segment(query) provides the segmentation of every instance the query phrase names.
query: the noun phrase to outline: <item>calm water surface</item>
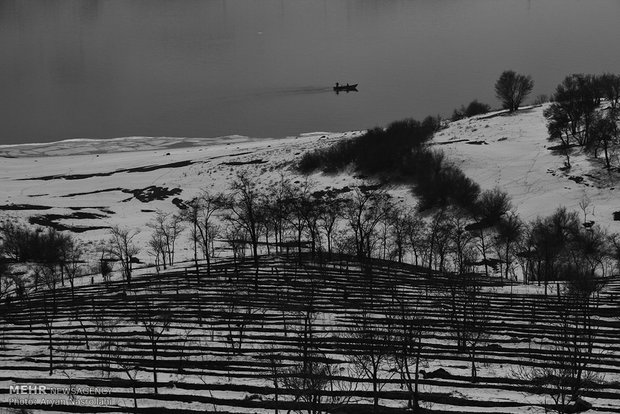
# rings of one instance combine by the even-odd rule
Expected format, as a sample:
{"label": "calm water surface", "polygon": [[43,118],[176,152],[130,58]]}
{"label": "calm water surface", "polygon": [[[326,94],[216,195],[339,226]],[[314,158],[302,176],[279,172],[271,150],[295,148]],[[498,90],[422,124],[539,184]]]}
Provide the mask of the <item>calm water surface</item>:
{"label": "calm water surface", "polygon": [[[620,2],[613,0],[186,0],[0,0],[0,144],[51,141],[70,138],[101,138],[138,135],[207,137],[236,134],[264,137],[277,137],[312,131],[337,131],[368,128],[408,116],[419,118],[429,114],[450,114],[453,108],[476,98],[496,106],[492,85],[501,71],[508,68],[533,75],[536,85],[533,95],[550,92],[566,74],[577,72],[620,72],[620,56],[615,45],[620,37]],[[335,95],[330,87],[335,81],[360,83],[359,92]]]}

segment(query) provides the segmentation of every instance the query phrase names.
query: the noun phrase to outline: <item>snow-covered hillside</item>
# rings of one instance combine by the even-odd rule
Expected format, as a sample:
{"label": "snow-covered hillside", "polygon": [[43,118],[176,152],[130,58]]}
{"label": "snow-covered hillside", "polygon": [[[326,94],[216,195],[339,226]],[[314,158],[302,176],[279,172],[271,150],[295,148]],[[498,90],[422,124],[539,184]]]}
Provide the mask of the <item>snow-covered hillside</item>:
{"label": "snow-covered hillside", "polygon": [[[282,139],[256,140],[238,136],[215,139],[151,138],[124,138],[112,140],[71,140],[48,144],[33,144],[0,147],[0,206],[4,218],[57,215],[43,218],[65,225],[77,227],[103,227],[117,224],[142,230],[157,210],[176,211],[175,198],[188,201],[202,190],[225,191],[240,169],[248,169],[261,187],[267,187],[279,180],[281,173],[294,180],[303,180],[292,166],[303,152],[327,146],[342,138],[354,136],[360,132],[344,133],[315,133]],[[533,220],[536,216],[551,214],[559,205],[582,213],[579,204],[588,199],[587,218],[612,231],[620,231],[620,222],[613,222],[613,212],[619,210],[617,176],[604,170],[599,162],[582,154],[573,156],[572,169],[565,171],[563,157],[549,150],[543,107],[539,106],[520,110],[515,114],[498,113],[451,122],[448,127],[436,134],[433,145],[445,152],[447,160],[457,165],[484,189],[498,186],[510,194],[515,208],[524,220]],[[311,178],[319,189],[323,187],[339,188],[362,182],[349,174],[330,175],[314,174]],[[88,241],[97,241],[107,237],[105,228],[80,232],[79,237]],[[403,186],[389,190],[395,195],[415,204],[408,188]],[[136,240],[144,247],[149,233],[144,229]],[[149,260],[143,248],[141,259]]]}
{"label": "snow-covered hillside", "polygon": [[620,222],[613,222],[613,212],[620,210],[620,175],[604,169],[601,161],[577,152],[571,158],[572,168],[564,170],[564,157],[548,149],[558,143],[550,143],[543,114],[544,107],[539,106],[521,110],[514,114],[501,113],[470,118],[451,123],[448,128],[436,134],[435,142],[445,153],[448,159],[456,164],[484,189],[499,187],[509,194],[518,213],[526,221],[550,214],[560,205],[583,214],[579,204],[589,199],[588,220],[592,220],[611,231],[620,231]]}

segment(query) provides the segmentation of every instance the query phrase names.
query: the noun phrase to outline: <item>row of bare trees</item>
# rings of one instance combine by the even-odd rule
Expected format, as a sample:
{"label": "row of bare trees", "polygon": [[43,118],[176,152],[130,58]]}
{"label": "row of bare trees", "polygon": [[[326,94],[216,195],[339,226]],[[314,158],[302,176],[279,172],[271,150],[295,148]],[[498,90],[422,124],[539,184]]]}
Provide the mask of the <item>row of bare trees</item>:
{"label": "row of bare trees", "polygon": [[[231,195],[204,193],[185,204],[186,208],[175,214],[158,212],[148,226],[152,229],[149,249],[157,265],[174,265],[175,247],[188,228],[197,275],[199,260],[206,260],[208,276],[217,246],[230,245],[236,257],[248,248],[256,267],[260,253],[308,252],[312,255],[340,253],[350,254],[364,260],[376,258],[401,262],[407,261],[436,271],[462,274],[482,269],[487,277],[493,273],[507,279],[522,276],[524,281],[548,282],[561,279],[565,265],[584,267],[593,274],[606,274],[613,268],[618,256],[618,236],[611,234],[587,219],[588,204],[583,205],[584,217],[582,222],[577,214],[561,208],[549,216],[525,224],[513,210],[509,195],[498,189],[483,191],[471,207],[446,206],[422,212],[404,205],[377,186],[363,186],[354,189],[316,191],[308,180],[296,185],[283,177],[268,189],[262,189],[245,173],[240,173],[231,186]],[[112,237],[108,246],[111,256],[120,263],[126,279],[130,282],[132,258],[138,251],[132,240],[136,232],[116,227],[111,230]]]}
{"label": "row of bare trees", "polygon": [[[438,316],[430,318],[427,310],[422,311],[414,296],[398,294],[391,307],[372,306],[350,316],[351,325],[342,341],[347,357],[345,361],[332,360],[328,350],[322,347],[322,332],[316,321],[323,316],[316,300],[321,279],[308,279],[303,292],[307,293],[303,307],[297,308],[291,336],[297,345],[296,355],[284,362],[284,355],[275,349],[272,355],[275,388],[292,396],[293,401],[301,402],[313,412],[322,412],[325,406],[342,404],[351,395],[355,382],[343,380],[342,368],[348,369],[345,374],[369,382],[374,406],[378,407],[382,389],[392,375],[400,375],[408,391],[409,407],[419,406],[420,362]],[[590,368],[595,357],[596,332],[592,327],[592,297],[601,288],[595,274],[600,270],[598,257],[582,254],[578,246],[585,243],[590,247],[583,251],[593,252],[595,231],[584,227],[575,215],[560,210],[552,217],[540,220],[539,231],[557,229],[548,245],[558,248],[562,254],[545,258],[541,265],[557,272],[556,277],[569,279],[568,287],[559,294],[557,302],[549,302],[554,311],[553,322],[560,330],[546,346],[555,351],[548,365],[537,362],[534,369],[526,368],[520,373],[556,398],[558,407],[566,407],[580,395],[589,383],[596,380]],[[442,310],[441,318],[450,326],[450,337],[461,352],[465,352],[470,360],[472,381],[477,378],[477,361],[481,358],[482,345],[494,331],[489,320],[489,295],[484,293],[483,278],[478,275],[455,271],[447,280],[438,309]],[[354,195],[361,202],[343,202],[343,215],[336,218],[341,226],[357,226],[342,238],[357,241],[350,249],[361,258],[369,251],[371,259],[397,251],[399,243],[388,240],[407,239],[389,230],[389,217],[396,209],[389,198],[379,190],[365,188]],[[159,347],[171,324],[171,307],[155,305],[159,300],[152,296],[142,294],[135,297],[135,323],[143,328],[143,335],[149,346],[152,364],[132,365],[136,359],[114,348],[114,324],[110,318],[95,318],[93,326],[85,329],[85,336],[96,331],[101,343],[101,351],[112,362],[115,357],[135,385],[136,369],[151,368],[155,391],[158,387]],[[507,214],[491,214],[490,209],[475,222],[468,216],[460,217],[461,226],[452,227],[451,209],[436,213],[427,219],[416,215],[421,221],[434,220],[426,228],[435,230],[433,267],[451,269],[457,249],[444,247],[459,242],[462,250],[484,248],[481,239],[492,240],[496,230],[490,225]],[[229,314],[230,337],[235,339],[230,352],[241,354],[245,328],[240,317],[253,314],[258,305],[252,303],[250,291],[243,291],[242,298],[235,292]],[[50,372],[53,372],[55,345],[54,313],[47,298],[44,304],[44,323],[49,342]],[[452,240],[456,234],[461,237],[467,232],[476,245]],[[468,223],[480,223],[485,217],[487,226],[466,229]],[[505,198],[498,194],[493,204],[506,206]],[[307,237],[309,230],[304,228],[302,237]],[[359,219],[351,225],[351,217]],[[444,249],[449,253],[441,259]],[[291,234],[299,229],[292,226]]]}
{"label": "row of bare trees", "polygon": [[[442,273],[464,274],[482,269],[487,277],[493,273],[508,279],[521,275],[524,281],[550,282],[564,278],[565,270],[571,266],[594,275],[604,275],[614,270],[619,255],[620,244],[618,235],[607,233],[600,227],[587,220],[588,202],[583,201],[584,221],[574,212],[561,208],[548,217],[539,218],[529,224],[522,222],[514,212],[508,195],[498,189],[483,191],[471,208],[447,206],[424,212],[408,207],[377,186],[363,186],[354,189],[316,191],[308,180],[296,186],[284,177],[266,190],[260,189],[247,174],[241,172],[231,186],[231,195],[204,193],[187,203],[187,207],[176,214],[157,212],[149,225],[152,231],[148,246],[157,266],[174,265],[176,248],[188,228],[198,275],[199,249],[206,261],[208,276],[217,241],[230,244],[235,254],[249,246],[256,268],[260,252],[289,253],[290,248],[300,253],[308,251],[311,255],[341,253],[355,255],[359,260],[377,259],[405,261]],[[81,244],[76,238],[51,230],[38,240],[46,240],[44,252],[34,274],[34,287],[44,283],[55,297],[56,286],[68,279],[73,293],[76,279],[86,271]],[[131,285],[132,267],[139,249],[134,241],[138,231],[113,226],[98,267],[104,278],[110,271],[110,263],[118,262],[127,285]],[[9,226],[2,229],[7,253],[19,258],[18,251],[9,249],[16,244],[13,235],[21,233]],[[3,276],[2,291],[8,291],[13,283],[11,277]]]}

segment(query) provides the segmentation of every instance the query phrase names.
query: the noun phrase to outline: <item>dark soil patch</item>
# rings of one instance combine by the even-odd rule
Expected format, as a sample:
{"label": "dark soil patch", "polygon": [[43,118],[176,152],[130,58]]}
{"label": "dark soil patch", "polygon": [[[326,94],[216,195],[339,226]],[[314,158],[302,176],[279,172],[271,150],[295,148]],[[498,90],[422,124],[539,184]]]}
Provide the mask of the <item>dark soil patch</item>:
{"label": "dark soil patch", "polygon": [[60,196],[61,197],[71,197],[78,196],[95,194],[107,192],[119,191],[123,191],[123,189],[119,187],[115,187],[117,188],[111,188],[98,190],[90,191],[91,192],[72,193]]}
{"label": "dark soil patch", "polygon": [[57,214],[48,214],[29,217],[29,223],[35,225],[50,227],[60,231],[70,231],[76,233],[82,233],[87,231],[104,229],[108,229],[110,226],[75,226],[63,224],[58,222],[59,220],[68,219],[98,219],[107,218],[108,216],[101,214],[85,212],[75,212],[67,215]]}
{"label": "dark soil patch", "polygon": [[352,191],[350,187],[346,186],[344,187],[339,189],[333,188],[327,188],[326,190],[322,190],[316,191],[312,193],[312,196],[316,198],[321,198],[325,196],[332,196],[334,197],[340,194],[344,194]]}
{"label": "dark soil patch", "polygon": [[215,156],[208,159],[212,160],[222,158],[227,158],[240,156],[250,154],[253,152],[249,151],[247,152],[243,152],[235,154],[227,155],[223,155]]}
{"label": "dark soil patch", "polygon": [[[136,189],[132,190],[124,189],[121,192],[133,194],[133,197],[144,203],[147,203],[154,200],[164,200],[171,196],[178,195],[183,191],[179,188],[174,188],[170,189],[167,187],[149,186],[142,189]],[[122,201],[128,201],[132,199],[129,198]]]}
{"label": "dark soil patch", "polygon": [[579,184],[583,182],[584,180],[584,178],[580,176],[569,176],[568,179],[573,181]]}
{"label": "dark soil patch", "polygon": [[[89,192],[73,193],[61,196],[62,197],[70,197],[108,192],[119,191],[125,193],[132,194],[133,196],[120,201],[125,202],[129,201],[134,197],[140,201],[146,203],[155,200],[163,200],[171,196],[178,195],[183,191],[179,188],[174,188],[170,189],[167,187],[159,187],[154,185],[140,189],[125,189],[118,187],[91,191]],[[103,210],[101,211],[108,212]]]}
{"label": "dark soil patch", "polygon": [[188,161],[182,161],[171,163],[158,165],[154,165],[117,170],[109,172],[86,174],[55,175],[21,179],[22,180],[43,180],[45,181],[58,179],[73,180],[85,179],[95,177],[104,177],[119,173],[124,173],[147,172],[168,168],[178,168],[191,165],[195,162],[187,160]]}
{"label": "dark soil patch", "polygon": [[86,206],[80,206],[76,207],[66,207],[69,209],[75,211],[79,211],[87,209],[99,210],[104,213],[107,214],[115,214],[115,212],[106,207],[102,206],[94,206],[90,207]]}
{"label": "dark soil patch", "polygon": [[53,208],[50,206],[35,205],[27,204],[10,204],[8,205],[1,205],[0,207],[0,211],[8,211],[29,210],[47,210]]}
{"label": "dark soil patch", "polygon": [[447,141],[442,142],[438,142],[432,143],[435,145],[447,145],[455,143],[463,142],[467,142],[470,140],[466,139],[461,139],[457,140]]}
{"label": "dark soil patch", "polygon": [[567,149],[579,147],[575,144],[567,145],[561,144],[559,145],[558,145],[547,147],[548,150],[553,151],[564,151]]}
{"label": "dark soil patch", "polygon": [[185,202],[181,199],[177,197],[175,197],[172,201],[172,203],[180,209],[183,210],[187,209],[188,207]]}
{"label": "dark soil patch", "polygon": [[234,166],[244,165],[261,164],[267,163],[268,162],[261,159],[255,159],[257,160],[243,161],[233,161],[225,162],[221,163],[221,165]]}

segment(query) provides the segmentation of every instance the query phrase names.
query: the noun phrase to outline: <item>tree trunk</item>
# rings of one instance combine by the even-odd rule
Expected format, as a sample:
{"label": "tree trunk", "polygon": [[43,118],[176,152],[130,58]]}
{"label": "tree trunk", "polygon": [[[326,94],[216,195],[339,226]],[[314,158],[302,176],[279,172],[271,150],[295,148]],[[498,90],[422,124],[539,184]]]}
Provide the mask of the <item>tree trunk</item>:
{"label": "tree trunk", "polygon": [[376,373],[375,373],[372,380],[373,382],[373,411],[375,414],[378,410],[379,403],[378,386],[378,379]]}
{"label": "tree trunk", "polygon": [[414,410],[417,411],[419,407],[419,369],[421,349],[422,346],[421,341],[421,332],[418,332],[418,343],[416,355],[415,369],[414,384]]}
{"label": "tree trunk", "polygon": [[51,330],[51,321],[49,330],[50,329],[48,333],[49,343],[49,376],[53,376],[53,342]]}
{"label": "tree trunk", "polygon": [[477,382],[477,370],[475,360],[476,345],[472,343],[471,348],[471,376],[472,382]]}
{"label": "tree trunk", "polygon": [[152,344],[153,367],[153,374],[154,388],[154,392],[157,396],[158,392],[158,387],[157,366],[157,345],[155,341],[153,341]]}
{"label": "tree trunk", "polygon": [[481,247],[484,263],[485,272],[485,276],[488,278],[489,275],[488,270],[488,265],[486,253],[486,248],[485,244],[484,231],[483,229],[480,229],[480,233]]}
{"label": "tree trunk", "polygon": [[610,162],[608,154],[608,147],[606,139],[604,142],[604,150],[606,167],[609,171],[610,167]]}
{"label": "tree trunk", "polygon": [[132,386],[133,392],[134,408],[134,412],[137,413],[138,411],[137,397],[136,386],[136,382],[134,378]]}

